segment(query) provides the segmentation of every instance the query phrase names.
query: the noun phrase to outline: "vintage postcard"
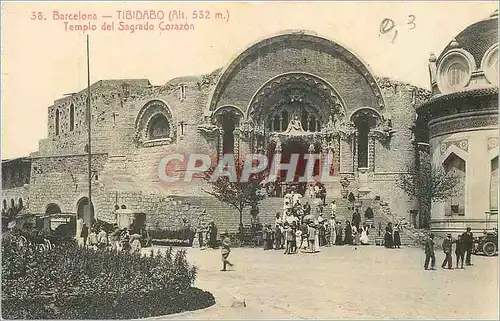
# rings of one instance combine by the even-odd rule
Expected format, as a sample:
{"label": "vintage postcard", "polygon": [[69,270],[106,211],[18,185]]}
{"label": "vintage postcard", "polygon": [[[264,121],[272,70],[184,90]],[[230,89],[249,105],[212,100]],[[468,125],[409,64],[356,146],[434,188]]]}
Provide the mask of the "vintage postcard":
{"label": "vintage postcard", "polygon": [[429,319],[495,319],[499,318],[498,253],[498,3],[493,1],[424,1],[219,2],[211,1],[125,2],[24,2],[2,1],[1,34],[2,168],[1,315],[3,319]]}

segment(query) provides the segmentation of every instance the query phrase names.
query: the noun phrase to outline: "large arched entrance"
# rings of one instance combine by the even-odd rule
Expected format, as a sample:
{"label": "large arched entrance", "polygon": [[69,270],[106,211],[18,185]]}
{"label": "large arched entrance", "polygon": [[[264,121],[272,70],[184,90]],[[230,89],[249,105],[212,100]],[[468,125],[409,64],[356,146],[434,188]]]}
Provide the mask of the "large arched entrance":
{"label": "large arched entrance", "polygon": [[[383,110],[385,106],[383,96],[373,75],[354,53],[333,41],[306,31],[279,34],[258,42],[247,48],[218,75],[207,106],[211,116],[206,118],[206,122],[199,130],[208,136],[218,148],[219,154],[248,152],[266,154],[271,161],[274,154],[281,153],[285,164],[293,153],[308,155],[311,149],[321,157],[320,166],[315,166],[321,177],[328,172],[323,166],[328,159],[329,175],[340,175],[340,160],[343,159],[343,173],[350,175],[360,168],[373,167],[374,162],[368,159],[374,155],[373,137],[377,128],[371,121],[354,123],[347,112],[366,105],[378,111]],[[297,165],[297,177],[304,173],[307,163],[302,156]],[[323,181],[332,185],[327,188],[340,188],[339,179],[328,178]],[[236,112],[235,117],[220,112],[232,112]],[[357,150],[362,150],[361,155],[353,155]],[[360,141],[354,138],[359,130]],[[291,143],[300,140],[307,143]],[[378,134],[384,139],[385,132]],[[377,127],[383,119],[379,117]],[[352,158],[352,164],[346,164]]]}
{"label": "large arched entrance", "polygon": [[304,140],[300,139],[292,139],[294,138],[282,142],[280,147],[277,142],[273,141],[268,145],[267,154],[269,168],[279,153],[279,160],[282,165],[278,174],[279,177],[284,178],[288,175],[288,170],[285,168],[286,164],[292,164],[296,162],[297,165],[294,169],[293,183],[297,184],[308,176],[314,177],[320,174],[320,160],[317,158],[314,164],[312,170],[308,169],[308,159],[310,154],[318,153],[317,152],[318,147],[313,144],[311,144]]}
{"label": "large arched entrance", "polygon": [[[274,155],[281,154],[281,164],[290,164],[293,157],[297,158],[295,170],[295,175],[291,179],[284,168],[277,172],[283,191],[287,185],[294,185],[300,193],[304,193],[308,182],[310,183],[321,175],[321,167],[327,157],[339,154],[339,139],[341,132],[341,127],[346,118],[342,100],[330,85],[318,77],[310,74],[293,73],[280,76],[270,80],[255,96],[247,114],[247,121],[254,123],[253,127],[258,128],[253,132],[255,145],[250,146],[254,152],[262,149],[266,150],[270,163],[274,160]],[[308,161],[311,157],[316,159],[312,173],[308,166]],[[332,169],[329,174],[339,174],[337,170]],[[292,163],[296,163],[294,158]]]}
{"label": "large arched entrance", "polygon": [[90,209],[89,206],[89,202],[87,197],[81,197],[77,204],[77,219],[83,219],[85,223],[86,223],[89,227],[92,222],[94,217],[94,210],[93,205]]}

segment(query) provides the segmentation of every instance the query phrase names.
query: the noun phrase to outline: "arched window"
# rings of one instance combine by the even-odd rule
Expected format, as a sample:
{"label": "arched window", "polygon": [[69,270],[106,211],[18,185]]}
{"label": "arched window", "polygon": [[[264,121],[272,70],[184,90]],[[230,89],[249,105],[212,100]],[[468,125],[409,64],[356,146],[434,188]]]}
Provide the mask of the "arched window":
{"label": "arched window", "polygon": [[169,144],[176,138],[176,126],[173,125],[174,123],[172,115],[167,105],[163,102],[159,100],[152,100],[145,104],[140,111],[136,119],[134,140],[138,148],[139,147],[150,147]]}
{"label": "arched window", "polygon": [[357,144],[358,168],[368,168],[368,137],[370,129],[370,125],[366,119],[363,119],[358,122],[357,127],[358,133],[357,140]]}
{"label": "arched window", "polygon": [[149,131],[149,135],[148,135],[150,140],[165,138],[171,137],[170,136],[170,126],[167,119],[163,114],[159,114],[159,115],[154,116],[150,123]]}
{"label": "arched window", "polygon": [[495,158],[491,160],[491,166],[490,187],[490,210],[498,210],[498,173],[499,175],[498,168],[498,156],[495,157]]}
{"label": "arched window", "polygon": [[439,89],[442,93],[447,93],[454,92],[465,87],[468,83],[470,79],[473,66],[472,60],[474,59],[469,53],[460,51],[459,53],[455,51],[446,55],[446,56],[438,66],[438,76],[437,81]]}
{"label": "arched window", "polygon": [[18,207],[19,209],[23,209],[24,206],[22,198],[20,198],[18,202]]}
{"label": "arched window", "polygon": [[12,209],[15,208],[15,203],[14,199],[11,199],[11,207]]}
{"label": "arched window", "polygon": [[369,150],[370,146],[370,139],[369,135],[371,129],[376,127],[377,123],[381,121],[381,116],[375,111],[369,108],[364,108],[357,111],[353,114],[351,118],[356,128],[356,139],[353,143],[357,160],[357,169],[362,168],[373,168],[373,154],[370,158]]}
{"label": "arched window", "polygon": [[462,84],[463,81],[467,74],[467,70],[468,70],[463,64],[458,62],[455,62],[450,65],[447,75],[447,80],[448,84],[450,87],[454,87]]}
{"label": "arched window", "polygon": [[5,199],[3,201],[3,209],[6,210],[7,208],[7,203]]}
{"label": "arched window", "polygon": [[75,108],[73,104],[71,104],[70,109],[70,131],[73,131],[74,129],[74,125],[75,121],[74,116]]}
{"label": "arched window", "polygon": [[60,127],[60,112],[57,108],[55,115],[55,135],[59,135],[60,130],[59,125]]}
{"label": "arched window", "polygon": [[223,140],[222,144],[223,154],[230,154],[234,153],[235,139],[234,135],[234,131],[239,120],[237,116],[233,113],[225,113],[220,119],[223,131],[224,131],[223,136]]}
{"label": "arched window", "polygon": [[456,186],[455,195],[449,198],[446,205],[445,211],[445,215],[448,216],[457,215],[461,216],[465,215],[465,190],[466,168],[466,162],[461,158],[452,152],[446,159],[443,163],[446,174],[456,176],[458,180],[458,182]]}

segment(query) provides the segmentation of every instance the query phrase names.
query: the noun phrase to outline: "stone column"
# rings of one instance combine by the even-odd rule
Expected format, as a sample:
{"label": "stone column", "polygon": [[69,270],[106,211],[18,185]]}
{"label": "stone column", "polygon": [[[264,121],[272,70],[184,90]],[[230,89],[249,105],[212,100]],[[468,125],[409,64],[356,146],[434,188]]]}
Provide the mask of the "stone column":
{"label": "stone column", "polygon": [[368,167],[371,172],[374,172],[375,168],[375,139],[374,135],[370,134],[368,138]]}
{"label": "stone column", "polygon": [[275,162],[276,174],[278,178],[280,175],[280,165],[281,161],[282,147],[281,142],[278,137],[278,139],[276,143],[274,157],[273,161]]}
{"label": "stone column", "polygon": [[237,128],[233,131],[234,140],[234,144],[233,148],[234,154],[235,162],[239,162],[240,158],[240,136],[240,130],[241,129]]}
{"label": "stone column", "polygon": [[224,136],[224,130],[221,128],[219,128],[219,141],[218,145],[219,151],[219,159],[222,158],[223,152],[224,142],[223,144]]}
{"label": "stone column", "polygon": [[334,174],[336,176],[338,176],[340,172],[340,137],[335,135],[332,139],[333,145],[332,151]]}
{"label": "stone column", "polygon": [[320,160],[319,172],[320,170],[319,175],[322,175],[323,171],[325,171],[325,169],[324,167],[327,163],[329,150],[328,145],[328,138],[322,138],[320,149],[321,156],[319,162]]}
{"label": "stone column", "polygon": [[353,170],[355,173],[358,169],[358,150],[357,146],[358,138],[358,132],[356,131],[354,135],[353,134],[351,144],[352,148],[353,162]]}

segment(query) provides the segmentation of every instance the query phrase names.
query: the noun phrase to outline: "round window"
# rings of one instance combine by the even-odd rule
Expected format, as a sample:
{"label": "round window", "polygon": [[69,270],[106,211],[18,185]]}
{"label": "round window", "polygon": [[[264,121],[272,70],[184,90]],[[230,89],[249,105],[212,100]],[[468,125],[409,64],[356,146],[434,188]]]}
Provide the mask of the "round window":
{"label": "round window", "polygon": [[487,79],[491,84],[498,85],[498,79],[499,75],[498,70],[498,46],[497,46],[489,52],[485,58],[484,67],[483,65],[485,75]]}
{"label": "round window", "polygon": [[449,55],[440,63],[438,71],[438,87],[442,93],[448,93],[456,91],[461,89],[465,87],[468,83],[471,77],[471,68],[469,62],[466,57],[459,53],[453,53]]}

